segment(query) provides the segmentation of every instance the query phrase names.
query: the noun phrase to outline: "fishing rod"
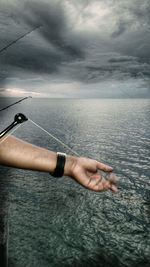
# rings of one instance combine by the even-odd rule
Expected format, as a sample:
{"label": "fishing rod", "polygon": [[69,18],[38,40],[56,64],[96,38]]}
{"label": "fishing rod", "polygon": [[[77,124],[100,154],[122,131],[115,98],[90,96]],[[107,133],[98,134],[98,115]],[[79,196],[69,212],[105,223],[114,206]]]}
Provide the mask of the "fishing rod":
{"label": "fishing rod", "polygon": [[12,106],[17,104],[29,98],[32,98],[32,96],[27,96],[29,97],[25,97],[7,106],[1,109],[0,108],[0,112],[9,108]]}
{"label": "fishing rod", "polygon": [[[34,125],[40,129],[56,141],[71,152],[76,155],[79,156],[79,155],[76,151],[71,148],[57,137],[56,137],[52,134],[46,130],[41,126],[32,120],[28,118],[23,114],[21,113],[19,113],[14,116],[14,121],[6,128],[0,133],[0,139],[6,135],[6,134],[11,131],[11,132],[10,134],[5,137],[5,138],[0,141],[0,143],[1,143],[8,138],[9,135],[10,135],[14,132],[21,126],[21,124],[25,122],[25,121],[29,121]],[[11,130],[14,128],[13,132]],[[15,127],[18,126],[17,128]]]}
{"label": "fishing rod", "polygon": [[0,49],[0,54],[16,43],[23,38],[31,33],[37,29],[41,27],[41,25],[40,25],[38,26],[37,26],[32,29],[19,37],[10,43],[8,44],[4,47]]}
{"label": "fishing rod", "polygon": [[14,116],[14,121],[0,133],[0,139],[4,136],[15,127],[20,124],[21,124],[29,119],[24,115],[25,114],[19,113]]}

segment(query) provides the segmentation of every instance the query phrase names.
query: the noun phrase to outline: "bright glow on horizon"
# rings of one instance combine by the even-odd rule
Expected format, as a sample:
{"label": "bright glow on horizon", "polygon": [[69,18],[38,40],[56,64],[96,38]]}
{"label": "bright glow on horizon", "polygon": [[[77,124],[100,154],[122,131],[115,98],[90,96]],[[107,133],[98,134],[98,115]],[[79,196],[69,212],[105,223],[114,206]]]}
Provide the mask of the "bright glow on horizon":
{"label": "bright glow on horizon", "polygon": [[[129,78],[131,79],[119,80],[109,79],[106,81],[102,81],[98,83],[93,83],[85,84],[80,82],[58,83],[49,83],[44,84],[38,88],[38,92],[31,90],[25,88],[25,84],[22,88],[20,87],[11,87],[3,89],[0,93],[0,97],[23,97],[30,96],[40,98],[119,98],[127,98],[139,96],[140,97],[150,96],[148,87],[146,82],[142,79],[136,79]],[[37,88],[34,89],[37,90]]]}
{"label": "bright glow on horizon", "polygon": [[42,97],[42,94],[37,92],[29,91],[19,88],[6,88],[5,91],[0,92],[0,96],[7,97],[22,97],[30,95],[30,96],[37,97]]}

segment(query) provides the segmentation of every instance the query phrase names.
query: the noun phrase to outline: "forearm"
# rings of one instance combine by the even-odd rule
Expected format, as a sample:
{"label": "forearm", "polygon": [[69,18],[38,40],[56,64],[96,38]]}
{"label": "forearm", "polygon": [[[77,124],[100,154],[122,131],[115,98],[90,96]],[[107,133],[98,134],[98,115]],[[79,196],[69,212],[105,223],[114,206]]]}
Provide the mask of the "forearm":
{"label": "forearm", "polygon": [[[35,146],[12,136],[9,136],[5,141],[0,144],[0,164],[3,165],[19,168],[33,170],[48,172],[53,173],[54,170],[56,166],[56,153],[40,147]],[[73,157],[69,156],[68,155],[66,159],[65,170],[64,175],[70,175],[71,165],[73,162]]]}
{"label": "forearm", "polygon": [[[30,144],[12,136],[8,136],[4,141],[0,143],[0,165],[4,165],[12,167],[32,170],[48,172],[53,174],[56,167],[57,161],[57,156],[55,152],[39,147]],[[82,157],[76,157],[68,155],[67,154],[64,169],[64,175],[69,176],[73,178],[82,185],[89,189],[96,191],[104,191],[109,189],[113,191],[113,192],[117,192],[118,190],[115,184],[117,180],[116,176],[111,177],[107,180],[97,171],[100,170],[107,172],[112,172],[113,168],[112,167],[102,163],[95,160],[90,159]]]}

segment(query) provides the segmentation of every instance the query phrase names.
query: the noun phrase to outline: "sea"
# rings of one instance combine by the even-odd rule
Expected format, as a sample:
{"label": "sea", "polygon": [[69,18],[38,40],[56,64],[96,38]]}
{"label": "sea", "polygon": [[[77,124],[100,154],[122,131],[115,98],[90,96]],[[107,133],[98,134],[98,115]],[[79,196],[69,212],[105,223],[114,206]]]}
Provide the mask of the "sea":
{"label": "sea", "polygon": [[[13,134],[18,137],[28,142],[51,150],[65,152],[71,155],[71,151],[59,143],[30,121],[31,120],[63,142],[80,155],[98,160],[114,167],[114,172],[119,178],[118,184],[119,192],[115,195],[111,191],[103,192],[94,192],[83,187],[69,177],[55,178],[48,173],[23,170],[0,166],[0,171],[1,233],[1,247],[4,251],[7,267],[22,267],[150,267],[150,99],[47,99],[31,98],[0,112],[0,132],[13,121],[14,115],[20,112],[26,115],[30,120],[22,124]],[[18,99],[11,98],[6,102],[13,103]],[[1,101],[1,107],[5,106],[6,101]]]}

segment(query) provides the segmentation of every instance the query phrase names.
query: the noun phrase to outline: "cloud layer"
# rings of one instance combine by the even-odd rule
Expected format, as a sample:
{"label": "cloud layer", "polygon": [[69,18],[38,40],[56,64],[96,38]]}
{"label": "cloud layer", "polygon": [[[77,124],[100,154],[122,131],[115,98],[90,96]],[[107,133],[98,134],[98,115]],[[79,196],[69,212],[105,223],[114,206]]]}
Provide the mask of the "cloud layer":
{"label": "cloud layer", "polygon": [[[141,1],[137,0],[129,1],[102,0],[100,1],[94,0],[70,1],[66,0],[58,1],[35,0],[27,1],[7,1],[1,0],[0,5],[0,51],[1,49],[0,58],[0,92],[11,85],[25,88],[30,83],[31,90],[41,90],[44,79],[47,89],[49,84],[56,82],[78,82],[83,84],[104,82],[110,79],[119,80],[132,79],[144,79],[148,80],[150,76],[150,9],[149,0]],[[5,46],[8,49],[2,50]]]}

